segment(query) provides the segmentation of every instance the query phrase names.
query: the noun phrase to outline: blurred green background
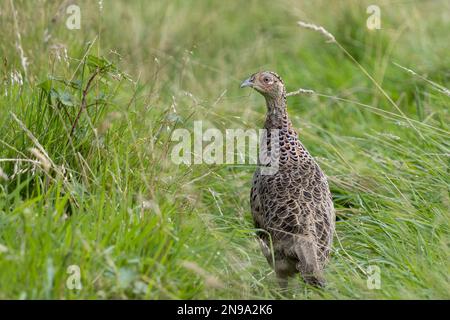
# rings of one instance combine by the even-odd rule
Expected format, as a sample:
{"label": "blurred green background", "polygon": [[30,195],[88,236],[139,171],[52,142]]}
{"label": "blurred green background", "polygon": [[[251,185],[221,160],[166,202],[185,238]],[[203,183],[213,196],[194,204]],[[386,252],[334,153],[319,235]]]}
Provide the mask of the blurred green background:
{"label": "blurred green background", "polygon": [[[195,298],[358,299],[449,298],[449,109],[450,57],[449,52],[450,2],[443,1],[33,1],[2,0],[0,11],[1,42],[0,133],[0,298],[17,299]],[[193,129],[193,121],[202,120],[205,128],[261,128],[266,110],[261,95],[238,89],[241,81],[258,70],[274,70],[282,76],[289,92],[301,87],[315,90],[319,95],[289,97],[289,113],[302,141],[329,177],[338,218],[332,258],[325,274],[329,285],[323,290],[306,287],[299,278],[285,293],[281,291],[255,240],[248,200],[253,165],[175,165],[170,159],[172,131],[177,128]],[[340,44],[328,43],[320,33],[297,27],[298,19],[320,25],[332,33]],[[378,5],[381,13],[381,30],[369,30],[366,25],[368,5]],[[79,5],[81,16],[80,30],[69,30],[66,25],[68,5]],[[82,290],[70,289],[67,283],[69,265],[80,266]],[[379,266],[381,283],[380,289],[370,289],[367,282],[371,273],[369,266]]]}

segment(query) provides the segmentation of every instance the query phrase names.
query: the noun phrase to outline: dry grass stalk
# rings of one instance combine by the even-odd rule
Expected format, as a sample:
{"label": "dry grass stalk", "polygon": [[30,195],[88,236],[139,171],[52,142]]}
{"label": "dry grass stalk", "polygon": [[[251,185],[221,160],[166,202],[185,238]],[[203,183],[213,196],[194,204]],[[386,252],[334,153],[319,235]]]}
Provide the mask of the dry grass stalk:
{"label": "dry grass stalk", "polygon": [[17,38],[16,43],[16,47],[19,53],[20,58],[22,67],[26,78],[27,76],[28,59],[25,55],[22,45],[21,35],[19,31],[17,12],[15,9],[13,0],[10,0],[10,5],[12,10],[14,23],[14,27],[16,34]]}
{"label": "dry grass stalk", "polygon": [[[33,134],[19,118],[12,112],[10,113],[14,120],[18,123],[20,127],[26,134],[36,147],[37,148],[32,148],[38,150],[43,157],[50,165],[53,169],[58,176],[63,178],[63,182],[66,189],[70,192],[71,187],[63,172],[61,170],[53,161],[48,154],[44,148]],[[78,202],[75,197],[71,197],[71,198],[76,206],[79,207]],[[45,171],[49,178],[53,179],[47,171]],[[44,166],[43,162],[40,164]]]}
{"label": "dry grass stalk", "polygon": [[425,139],[421,132],[415,127],[410,118],[408,118],[405,114],[381,86],[369,73],[345,48],[338,42],[332,34],[323,27],[301,21],[297,21],[298,25],[301,27],[319,32],[329,40],[328,42],[332,42],[365,74],[376,87],[395,108],[399,113],[408,123],[411,128],[413,128],[422,139]]}
{"label": "dry grass stalk", "polygon": [[47,157],[36,148],[30,148],[29,151],[36,157],[39,162],[39,163],[44,170],[44,171],[49,172],[49,171],[51,167],[51,163]]}
{"label": "dry grass stalk", "polygon": [[32,133],[20,119],[12,112],[10,112],[11,115],[21,128],[27,135],[34,144],[41,154],[45,156],[45,157],[53,168],[57,168],[56,166],[47,153],[43,147]]}
{"label": "dry grass stalk", "polygon": [[315,94],[315,91],[310,89],[306,89],[300,88],[298,90],[291,92],[287,93],[286,95],[287,97],[291,96],[302,95],[310,95]]}
{"label": "dry grass stalk", "polygon": [[298,21],[297,23],[300,27],[308,29],[321,33],[324,37],[328,39],[327,43],[328,42],[332,43],[336,42],[336,40],[334,36],[324,28],[325,27],[314,25],[316,24],[307,23],[303,21]]}
{"label": "dry grass stalk", "polygon": [[394,62],[393,63],[393,64],[411,74],[412,75],[417,77],[423,80],[431,85],[435,88],[440,92],[450,97],[450,89],[447,88],[435,82],[430,80],[424,76],[421,75],[417,73],[413,70],[400,65]]}

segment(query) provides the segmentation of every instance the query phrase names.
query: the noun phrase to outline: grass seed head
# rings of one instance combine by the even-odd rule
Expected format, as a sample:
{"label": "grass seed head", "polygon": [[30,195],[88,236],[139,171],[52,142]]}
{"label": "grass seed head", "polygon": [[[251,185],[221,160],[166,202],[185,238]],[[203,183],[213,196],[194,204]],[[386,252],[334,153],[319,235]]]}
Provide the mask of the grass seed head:
{"label": "grass seed head", "polygon": [[307,23],[303,21],[298,21],[297,24],[301,27],[307,29],[308,29],[321,33],[324,37],[328,39],[327,43],[328,42],[332,43],[336,42],[335,37],[328,31],[324,28],[325,27],[314,25],[316,24]]}
{"label": "grass seed head", "polygon": [[36,148],[29,148],[30,152],[34,155],[39,162],[43,169],[47,172],[49,171],[51,167],[51,163],[47,157],[43,154]]}

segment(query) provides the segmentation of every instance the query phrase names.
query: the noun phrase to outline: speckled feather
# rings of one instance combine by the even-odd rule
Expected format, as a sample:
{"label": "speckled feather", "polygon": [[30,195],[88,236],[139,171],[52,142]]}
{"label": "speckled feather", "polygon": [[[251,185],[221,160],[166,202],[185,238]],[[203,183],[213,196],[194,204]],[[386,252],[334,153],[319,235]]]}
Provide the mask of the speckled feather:
{"label": "speckled feather", "polygon": [[[288,277],[300,273],[306,282],[320,287],[325,283],[322,272],[330,253],[335,223],[335,214],[331,195],[326,177],[318,165],[300,141],[287,114],[286,95],[283,81],[275,72],[260,72],[248,78],[254,83],[253,87],[266,98],[267,114],[264,127],[268,133],[264,143],[267,143],[268,155],[272,152],[271,148],[272,134],[278,134],[278,140],[274,150],[279,156],[279,164],[278,171],[271,175],[263,175],[259,167],[254,174],[250,198],[252,215],[257,229],[261,229],[257,233],[261,244],[262,250],[268,261],[274,268],[282,286],[286,286]],[[272,86],[264,86],[264,77],[272,77]],[[278,129],[276,133],[271,133],[270,129]],[[273,248],[273,255],[270,249]]]}

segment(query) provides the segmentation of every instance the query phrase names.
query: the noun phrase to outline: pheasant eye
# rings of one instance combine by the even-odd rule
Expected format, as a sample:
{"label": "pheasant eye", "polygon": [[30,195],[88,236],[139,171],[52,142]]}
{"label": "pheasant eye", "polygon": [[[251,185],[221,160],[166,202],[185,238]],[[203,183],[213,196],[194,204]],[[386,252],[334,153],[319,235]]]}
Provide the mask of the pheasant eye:
{"label": "pheasant eye", "polygon": [[267,83],[271,80],[267,77],[266,77],[262,80],[266,83]]}

